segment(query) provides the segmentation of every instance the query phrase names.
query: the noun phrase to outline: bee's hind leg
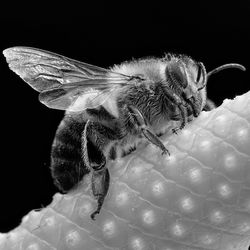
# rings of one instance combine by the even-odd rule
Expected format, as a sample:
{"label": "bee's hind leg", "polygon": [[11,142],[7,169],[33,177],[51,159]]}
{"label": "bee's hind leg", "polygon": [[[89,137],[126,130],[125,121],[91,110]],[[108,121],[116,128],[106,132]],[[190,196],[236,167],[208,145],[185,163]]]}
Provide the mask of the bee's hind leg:
{"label": "bee's hind leg", "polygon": [[170,155],[169,151],[167,149],[161,141],[153,131],[149,128],[145,119],[141,113],[138,109],[132,106],[129,106],[130,113],[132,114],[135,119],[137,123],[137,124],[141,130],[142,134],[153,144],[160,148],[162,150],[162,154],[166,154]]}
{"label": "bee's hind leg", "polygon": [[103,203],[108,191],[109,187],[110,177],[109,172],[107,168],[103,168],[103,169],[95,171],[92,172],[92,176],[91,180],[92,186],[92,191],[94,196],[97,200],[98,205],[97,208],[90,216],[92,220],[95,220],[95,216],[99,213],[102,207]]}
{"label": "bee's hind leg", "polygon": [[110,177],[108,169],[106,165],[106,158],[103,152],[109,144],[111,142],[116,139],[117,135],[115,131],[110,128],[106,127],[102,124],[90,121],[87,121],[85,128],[82,135],[82,156],[85,163],[88,167],[90,171],[91,177],[91,183],[92,193],[95,199],[97,199],[97,208],[90,216],[92,220],[95,220],[95,216],[100,213],[103,204],[109,188]]}

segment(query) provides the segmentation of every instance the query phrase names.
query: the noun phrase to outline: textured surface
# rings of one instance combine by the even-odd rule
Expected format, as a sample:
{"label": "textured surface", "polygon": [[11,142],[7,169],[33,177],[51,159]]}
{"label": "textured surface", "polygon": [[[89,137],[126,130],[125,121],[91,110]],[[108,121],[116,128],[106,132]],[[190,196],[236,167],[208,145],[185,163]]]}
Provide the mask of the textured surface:
{"label": "textured surface", "polygon": [[97,204],[90,195],[87,178],[80,189],[71,194],[65,195],[56,194],[51,205],[39,211],[33,211],[23,218],[22,224],[10,233],[0,235],[0,249],[25,249],[29,250],[52,249],[71,249],[92,250],[111,249],[134,250],[181,250],[216,249],[221,250],[246,249],[250,242],[250,92],[231,101],[225,100],[222,106],[210,112],[203,112],[199,118],[177,135],[172,135],[163,139],[171,153],[170,157],[161,155],[160,151],[153,146],[142,147],[128,157],[110,165],[111,179],[111,185],[102,210],[95,221],[90,220],[89,215]]}

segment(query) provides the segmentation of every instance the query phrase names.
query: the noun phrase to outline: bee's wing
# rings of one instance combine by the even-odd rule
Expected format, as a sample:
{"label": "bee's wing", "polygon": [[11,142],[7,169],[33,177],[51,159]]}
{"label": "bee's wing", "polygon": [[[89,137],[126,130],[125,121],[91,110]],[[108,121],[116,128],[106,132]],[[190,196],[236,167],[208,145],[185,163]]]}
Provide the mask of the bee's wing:
{"label": "bee's wing", "polygon": [[39,100],[48,107],[56,109],[66,110],[70,112],[80,112],[88,108],[94,108],[99,106],[105,103],[105,108],[112,114],[118,118],[118,112],[116,109],[115,98],[117,91],[121,91],[122,87],[117,86],[113,87],[105,88],[105,90],[101,90],[101,88],[96,89],[92,88],[88,90],[83,85],[86,83],[78,82],[76,83],[79,86],[71,86],[68,84],[62,87],[49,90],[41,92],[39,96]]}
{"label": "bee's wing", "polygon": [[[132,77],[118,73],[99,67],[78,61],[50,52],[28,47],[14,47],[4,50],[3,52],[9,64],[9,67],[34,89],[40,92],[39,100],[50,108],[65,110],[72,106],[83,109],[95,107],[103,101],[107,100],[108,96],[112,95],[112,91],[120,87],[126,86]],[[80,97],[81,95],[81,108],[79,105]],[[72,105],[78,100],[78,105]]]}

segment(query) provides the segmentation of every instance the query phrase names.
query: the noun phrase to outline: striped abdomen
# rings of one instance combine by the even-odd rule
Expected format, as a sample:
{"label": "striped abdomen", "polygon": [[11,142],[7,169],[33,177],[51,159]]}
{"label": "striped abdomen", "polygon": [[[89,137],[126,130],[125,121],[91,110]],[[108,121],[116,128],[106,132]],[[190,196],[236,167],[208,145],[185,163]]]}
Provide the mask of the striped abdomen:
{"label": "striped abdomen", "polygon": [[86,122],[81,119],[77,119],[77,117],[65,116],[58,128],[55,137],[52,147],[51,156],[51,169],[53,178],[56,185],[59,189],[63,191],[67,191],[73,188],[78,183],[82,180],[83,176],[89,172],[82,159],[82,153],[81,149],[82,139],[82,133],[84,129]]}

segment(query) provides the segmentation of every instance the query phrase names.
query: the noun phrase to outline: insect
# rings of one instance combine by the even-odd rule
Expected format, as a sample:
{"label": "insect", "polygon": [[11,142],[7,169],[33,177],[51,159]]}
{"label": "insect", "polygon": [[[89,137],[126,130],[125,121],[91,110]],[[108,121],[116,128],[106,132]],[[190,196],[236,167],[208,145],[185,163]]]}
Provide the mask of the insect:
{"label": "insect", "polygon": [[91,184],[93,195],[97,200],[97,209],[90,215],[93,220],[100,211],[109,188],[110,175],[107,166],[107,161],[122,157],[133,151],[140,142],[144,140],[156,145],[165,155],[170,153],[158,137],[171,129],[175,133],[200,114],[202,110],[211,110],[214,106],[213,102],[207,99],[206,88],[208,78],[213,74],[223,69],[232,68],[245,69],[241,64],[225,64],[207,73],[203,64],[194,60],[188,56],[168,54],[162,58],[149,58],[135,60],[116,65],[109,69],[102,68],[81,62],[53,53],[29,47],[14,47],[7,49],[3,52],[11,69],[33,88],[40,93],[39,100],[48,107],[53,109],[66,110],[64,118],[58,127],[52,147],[51,156],[51,171],[56,185],[63,193],[76,188],[86,174],[91,174]]}

